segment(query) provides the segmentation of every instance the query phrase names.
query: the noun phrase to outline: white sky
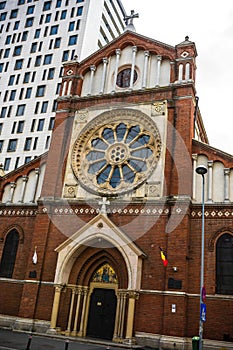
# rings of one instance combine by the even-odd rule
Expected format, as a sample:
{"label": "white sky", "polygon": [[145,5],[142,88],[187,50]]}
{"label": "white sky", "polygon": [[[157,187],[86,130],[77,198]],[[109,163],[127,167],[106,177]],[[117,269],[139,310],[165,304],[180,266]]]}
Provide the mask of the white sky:
{"label": "white sky", "polygon": [[198,55],[197,60],[196,83],[197,95],[199,98],[199,106],[209,140],[210,145],[228,153],[233,154],[233,109],[231,104],[233,97],[233,0],[225,0],[221,1],[213,0],[197,0],[193,2],[185,0],[164,0],[160,1],[154,0],[121,0],[128,14],[133,10],[139,14],[139,19],[135,19],[134,23],[137,33],[141,34],[173,46],[178,44],[184,40],[186,35],[189,35],[189,40],[195,42]]}

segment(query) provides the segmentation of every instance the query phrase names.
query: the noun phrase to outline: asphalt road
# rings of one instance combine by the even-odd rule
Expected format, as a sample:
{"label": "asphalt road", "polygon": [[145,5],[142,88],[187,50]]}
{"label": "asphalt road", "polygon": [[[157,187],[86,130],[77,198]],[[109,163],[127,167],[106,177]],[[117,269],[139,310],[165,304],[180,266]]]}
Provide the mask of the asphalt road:
{"label": "asphalt road", "polygon": [[[95,344],[86,342],[74,341],[70,340],[67,343],[65,339],[59,339],[51,337],[46,337],[37,335],[33,335],[30,341],[30,335],[26,333],[12,331],[8,330],[4,330],[0,329],[0,350],[40,350],[44,349],[49,350],[57,349],[55,350],[107,350],[105,349],[113,350],[117,350],[127,349],[124,347],[116,347],[112,344],[105,343],[107,344]],[[146,349],[145,347],[140,349]]]}

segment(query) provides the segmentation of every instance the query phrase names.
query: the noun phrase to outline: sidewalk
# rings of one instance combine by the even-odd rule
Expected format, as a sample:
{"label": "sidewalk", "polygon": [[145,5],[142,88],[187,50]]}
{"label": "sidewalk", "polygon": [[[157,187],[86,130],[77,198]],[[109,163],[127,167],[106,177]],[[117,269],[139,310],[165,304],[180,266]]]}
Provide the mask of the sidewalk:
{"label": "sidewalk", "polygon": [[117,344],[110,342],[102,340],[82,339],[77,339],[72,337],[68,337],[64,338],[63,336],[55,335],[46,335],[36,334],[36,333],[31,336],[27,333],[13,331],[4,329],[0,329],[0,350],[48,350],[52,349],[61,350],[103,350],[110,349],[108,350],[130,349],[147,349],[146,347],[134,346],[129,346],[121,344]]}

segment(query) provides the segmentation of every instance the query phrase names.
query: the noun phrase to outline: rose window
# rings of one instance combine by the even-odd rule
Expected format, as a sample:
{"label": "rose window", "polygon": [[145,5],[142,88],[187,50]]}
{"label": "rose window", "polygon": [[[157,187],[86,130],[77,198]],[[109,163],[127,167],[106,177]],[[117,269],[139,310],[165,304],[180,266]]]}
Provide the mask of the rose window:
{"label": "rose window", "polygon": [[[146,180],[156,165],[160,155],[161,142],[159,137],[146,130],[144,126],[140,122],[136,123],[129,122],[120,121],[115,121],[109,125],[96,126],[94,132],[87,136],[90,132],[84,133],[80,140],[79,138],[74,146],[73,155],[73,169],[75,174],[81,183],[85,187],[97,193],[114,195],[120,192],[126,192],[133,189]],[[81,166],[77,167],[77,160]],[[85,145],[81,145],[83,139]]]}

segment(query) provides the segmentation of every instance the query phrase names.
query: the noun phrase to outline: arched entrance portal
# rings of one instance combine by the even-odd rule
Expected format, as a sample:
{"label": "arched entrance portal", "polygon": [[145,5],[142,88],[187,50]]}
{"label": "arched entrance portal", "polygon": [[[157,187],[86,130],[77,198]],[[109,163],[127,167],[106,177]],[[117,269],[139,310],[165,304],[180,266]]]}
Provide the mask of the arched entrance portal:
{"label": "arched entrance portal", "polygon": [[144,253],[105,215],[99,214],[78,231],[56,248],[58,255],[55,277],[54,281],[55,291],[49,332],[84,337],[111,339],[115,342],[132,342],[135,307],[135,303],[139,296],[138,290],[140,289],[142,261]]}

